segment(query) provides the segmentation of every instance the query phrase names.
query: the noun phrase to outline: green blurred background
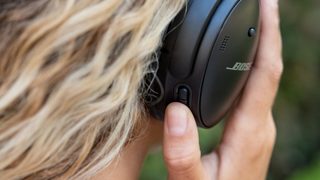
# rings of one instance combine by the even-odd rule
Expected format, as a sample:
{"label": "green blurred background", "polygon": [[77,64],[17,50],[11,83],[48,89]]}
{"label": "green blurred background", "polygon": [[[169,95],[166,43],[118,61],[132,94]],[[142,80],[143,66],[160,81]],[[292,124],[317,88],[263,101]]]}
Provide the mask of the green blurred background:
{"label": "green blurred background", "polygon": [[[280,0],[281,22],[281,26],[283,38],[283,56],[285,68],[279,92],[274,109],[274,114],[276,121],[278,132],[277,142],[272,159],[268,177],[269,180],[320,180],[320,0]],[[140,180],[161,180],[166,179],[166,170],[163,164],[162,156],[160,150],[156,150],[149,155],[145,163]],[[200,130],[200,142],[203,153],[208,152],[216,146],[219,140],[222,130],[222,124],[210,130]]]}

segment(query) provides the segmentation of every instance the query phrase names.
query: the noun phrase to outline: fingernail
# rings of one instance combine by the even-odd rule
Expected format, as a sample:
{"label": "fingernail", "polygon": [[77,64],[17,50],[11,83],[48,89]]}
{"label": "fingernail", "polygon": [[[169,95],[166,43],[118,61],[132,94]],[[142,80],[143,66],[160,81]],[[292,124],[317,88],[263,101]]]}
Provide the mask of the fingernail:
{"label": "fingernail", "polygon": [[187,112],[181,105],[173,105],[168,108],[166,118],[167,122],[167,128],[170,135],[175,136],[183,136],[185,133],[186,132],[188,119]]}

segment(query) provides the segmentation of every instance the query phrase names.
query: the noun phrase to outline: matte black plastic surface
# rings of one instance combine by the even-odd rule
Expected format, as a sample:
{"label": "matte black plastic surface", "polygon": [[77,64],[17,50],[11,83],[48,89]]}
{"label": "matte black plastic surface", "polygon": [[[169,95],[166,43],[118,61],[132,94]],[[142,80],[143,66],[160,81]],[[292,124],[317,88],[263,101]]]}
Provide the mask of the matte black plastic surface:
{"label": "matte black plastic surface", "polygon": [[218,0],[194,0],[190,2],[191,5],[187,9],[188,13],[184,14],[185,11],[182,11],[181,17],[176,23],[182,23],[176,30],[178,33],[174,42],[174,51],[171,52],[171,59],[169,69],[172,75],[176,78],[182,79],[188,77],[191,73],[192,69],[194,65],[195,56],[197,52],[199,44],[201,40],[213,13],[218,4]]}
{"label": "matte black plastic surface", "polygon": [[[259,5],[258,0],[225,0],[221,1],[205,0],[194,0],[190,5],[186,18],[182,23],[183,16],[181,13],[174,22],[171,28],[175,28],[170,32],[165,41],[165,45],[161,53],[159,68],[157,74],[161,83],[153,89],[158,95],[158,99],[150,103],[152,113],[158,118],[162,119],[167,105],[174,101],[182,101],[189,106],[197,121],[198,126],[208,128],[216,124],[225,114],[238,96],[246,81],[249,74],[249,68],[254,58],[259,35]],[[257,35],[253,37],[247,36],[251,27],[257,29]],[[201,15],[200,6],[211,7],[204,12],[208,15]]]}
{"label": "matte black plastic surface", "polygon": [[[258,2],[253,0],[242,0],[233,10],[221,31],[218,38],[215,43],[207,68],[202,87],[200,105],[201,119],[203,120],[203,124],[208,127],[217,123],[225,114],[238,96],[244,85],[248,77],[250,67],[253,62],[257,44],[257,39],[253,37],[248,36],[248,32],[253,27],[258,27]],[[247,66],[247,68],[232,68],[238,65]],[[210,26],[208,30],[210,32]]]}

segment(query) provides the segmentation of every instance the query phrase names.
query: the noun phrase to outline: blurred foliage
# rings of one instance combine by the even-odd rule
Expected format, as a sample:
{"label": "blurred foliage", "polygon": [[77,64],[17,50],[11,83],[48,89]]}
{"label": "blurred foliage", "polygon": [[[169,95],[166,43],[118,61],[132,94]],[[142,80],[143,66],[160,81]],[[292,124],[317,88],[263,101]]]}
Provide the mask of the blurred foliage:
{"label": "blurred foliage", "polygon": [[[316,0],[283,0],[281,3],[281,12],[283,43],[284,46],[283,53],[285,68],[281,85],[274,109],[276,121],[278,129],[278,137],[271,165],[269,179],[320,179],[319,175],[320,169],[320,135],[319,131],[320,123],[320,1]],[[305,173],[312,169],[316,169],[317,173]],[[297,175],[297,178],[293,177]]]}
{"label": "blurred foliage", "polygon": [[313,164],[310,165],[306,168],[299,170],[298,169],[290,179],[291,180],[320,180],[320,156],[317,157],[319,158],[315,160]]}
{"label": "blurred foliage", "polygon": [[[278,130],[277,144],[276,144],[269,172],[268,179],[273,180],[281,180],[285,179],[294,180],[320,180],[320,0],[280,0],[281,16],[281,27],[283,39],[283,56],[285,68],[279,92],[274,109],[274,114]],[[166,171],[162,159],[161,152],[151,153],[145,162],[141,177],[142,180],[161,180],[166,179]],[[218,144],[222,129],[222,125],[209,130],[200,130],[200,141],[202,150],[204,153],[208,152]]]}

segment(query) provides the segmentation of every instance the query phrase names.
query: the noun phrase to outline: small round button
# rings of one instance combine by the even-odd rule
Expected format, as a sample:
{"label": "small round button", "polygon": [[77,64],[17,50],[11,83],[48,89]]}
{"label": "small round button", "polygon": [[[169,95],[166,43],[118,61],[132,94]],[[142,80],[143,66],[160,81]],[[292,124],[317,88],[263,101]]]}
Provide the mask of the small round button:
{"label": "small round button", "polygon": [[255,37],[257,33],[255,28],[250,28],[248,31],[248,36],[251,37]]}

